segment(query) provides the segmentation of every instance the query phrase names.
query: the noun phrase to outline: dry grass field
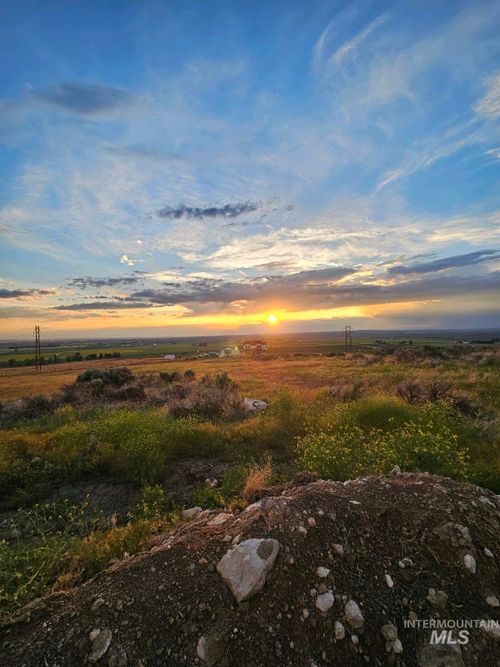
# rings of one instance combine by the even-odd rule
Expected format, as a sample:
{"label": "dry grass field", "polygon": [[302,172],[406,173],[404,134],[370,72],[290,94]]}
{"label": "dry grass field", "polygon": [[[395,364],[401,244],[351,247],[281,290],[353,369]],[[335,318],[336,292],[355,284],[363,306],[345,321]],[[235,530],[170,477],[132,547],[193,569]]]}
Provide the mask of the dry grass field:
{"label": "dry grass field", "polygon": [[107,368],[127,365],[139,374],[177,371],[181,373],[191,368],[199,375],[226,372],[238,383],[243,393],[256,398],[271,398],[274,392],[285,388],[301,394],[305,398],[319,389],[329,387],[334,381],[358,378],[367,384],[372,393],[392,393],[399,383],[410,378],[425,382],[442,381],[452,383],[461,389],[470,392],[493,409],[499,405],[500,391],[497,375],[498,367],[466,364],[457,360],[444,362],[433,368],[421,365],[404,363],[390,357],[382,358],[375,363],[364,355],[329,356],[304,356],[288,358],[263,358],[258,360],[246,358],[227,359],[213,358],[169,362],[147,359],[108,360],[73,362],[44,367],[40,373],[33,367],[0,369],[0,401],[10,401],[25,396],[50,395],[60,390],[64,385],[75,381],[78,374],[89,368]]}

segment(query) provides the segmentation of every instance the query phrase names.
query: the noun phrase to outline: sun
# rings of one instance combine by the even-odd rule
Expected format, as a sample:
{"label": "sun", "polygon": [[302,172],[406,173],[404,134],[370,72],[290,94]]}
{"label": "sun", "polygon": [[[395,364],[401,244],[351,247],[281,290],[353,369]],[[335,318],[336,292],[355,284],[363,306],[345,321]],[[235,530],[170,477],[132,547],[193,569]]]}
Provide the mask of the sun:
{"label": "sun", "polygon": [[272,324],[276,324],[278,322],[278,318],[276,314],[272,313],[268,315],[267,319],[268,323]]}

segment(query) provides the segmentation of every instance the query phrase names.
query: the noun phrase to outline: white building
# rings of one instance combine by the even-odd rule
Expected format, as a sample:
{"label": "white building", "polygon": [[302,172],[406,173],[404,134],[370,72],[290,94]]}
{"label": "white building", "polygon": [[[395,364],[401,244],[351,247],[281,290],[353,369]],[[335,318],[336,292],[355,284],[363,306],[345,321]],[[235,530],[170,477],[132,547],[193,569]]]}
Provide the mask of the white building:
{"label": "white building", "polygon": [[225,347],[220,351],[219,356],[222,357],[228,357],[239,356],[241,351],[237,348],[228,346],[229,347]]}
{"label": "white building", "polygon": [[167,361],[172,361],[176,359],[176,355],[174,354],[168,354],[164,355],[163,359]]}
{"label": "white building", "polygon": [[258,356],[262,354],[268,350],[267,344],[261,340],[249,340],[244,342],[242,347],[245,353],[254,355]]}

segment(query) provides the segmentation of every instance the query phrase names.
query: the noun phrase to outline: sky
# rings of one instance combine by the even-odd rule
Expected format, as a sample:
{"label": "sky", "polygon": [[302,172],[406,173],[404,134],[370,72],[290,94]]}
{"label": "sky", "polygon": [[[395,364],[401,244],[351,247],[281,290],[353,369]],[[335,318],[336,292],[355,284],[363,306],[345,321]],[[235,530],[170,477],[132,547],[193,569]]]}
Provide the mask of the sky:
{"label": "sky", "polygon": [[0,0],[0,338],[28,338],[37,323],[47,337],[194,335],[231,332],[336,330],[347,324],[359,329],[500,327],[500,2],[426,1],[382,2],[191,0],[25,0],[21,3]]}

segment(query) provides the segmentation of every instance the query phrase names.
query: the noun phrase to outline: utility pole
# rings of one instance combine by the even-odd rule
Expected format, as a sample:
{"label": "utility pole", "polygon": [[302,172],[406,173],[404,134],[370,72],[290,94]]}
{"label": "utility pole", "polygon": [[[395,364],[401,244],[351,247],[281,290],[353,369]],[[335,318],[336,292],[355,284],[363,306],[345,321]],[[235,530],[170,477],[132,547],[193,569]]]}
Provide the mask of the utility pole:
{"label": "utility pole", "polygon": [[34,331],[35,335],[35,365],[37,371],[41,371],[42,367],[41,351],[40,334],[40,328],[37,324]]}
{"label": "utility pole", "polygon": [[348,348],[352,348],[352,327],[348,325],[346,325],[344,329],[344,335],[345,351],[347,352]]}

